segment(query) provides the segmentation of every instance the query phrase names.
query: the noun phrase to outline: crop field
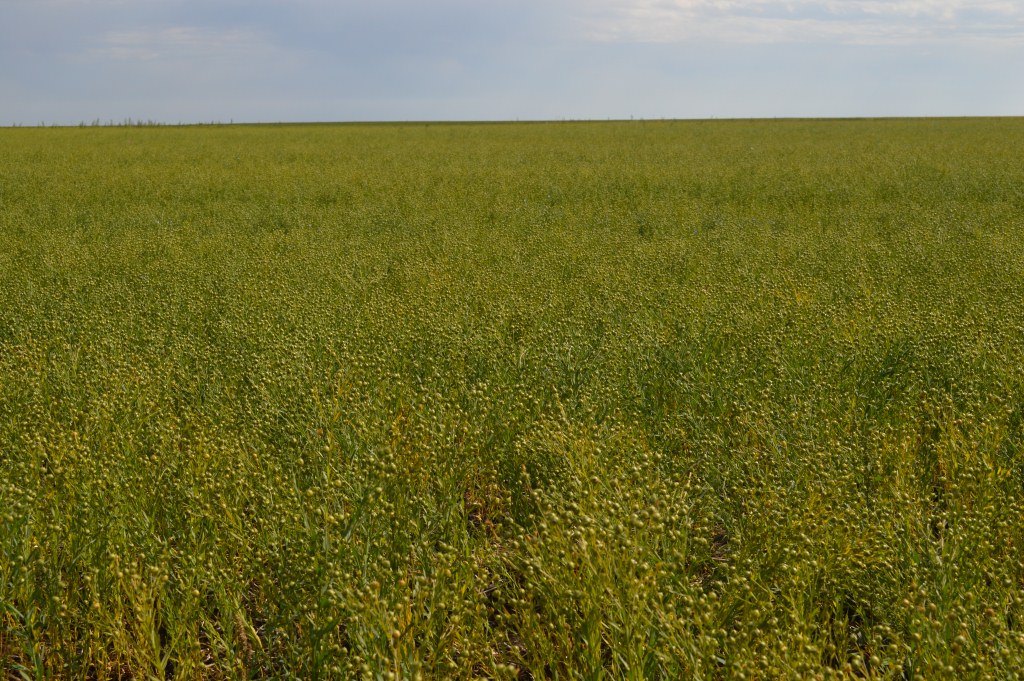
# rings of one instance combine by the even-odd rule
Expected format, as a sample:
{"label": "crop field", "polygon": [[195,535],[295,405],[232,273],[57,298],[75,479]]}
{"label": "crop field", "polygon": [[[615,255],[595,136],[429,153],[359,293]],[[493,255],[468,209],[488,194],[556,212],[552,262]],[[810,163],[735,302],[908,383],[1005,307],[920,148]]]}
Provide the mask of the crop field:
{"label": "crop field", "polygon": [[0,679],[109,679],[1021,679],[1024,674],[1024,119],[238,126],[0,130]]}

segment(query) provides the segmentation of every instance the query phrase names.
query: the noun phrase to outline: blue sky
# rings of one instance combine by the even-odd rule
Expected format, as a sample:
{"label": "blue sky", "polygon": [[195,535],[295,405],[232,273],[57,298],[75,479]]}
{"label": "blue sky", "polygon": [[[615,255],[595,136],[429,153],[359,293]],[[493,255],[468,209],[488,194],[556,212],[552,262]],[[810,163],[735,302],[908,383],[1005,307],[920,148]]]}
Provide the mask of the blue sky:
{"label": "blue sky", "polygon": [[244,121],[760,117],[793,116],[1024,115],[1024,0],[373,0],[0,0],[0,125],[143,119],[167,122]]}

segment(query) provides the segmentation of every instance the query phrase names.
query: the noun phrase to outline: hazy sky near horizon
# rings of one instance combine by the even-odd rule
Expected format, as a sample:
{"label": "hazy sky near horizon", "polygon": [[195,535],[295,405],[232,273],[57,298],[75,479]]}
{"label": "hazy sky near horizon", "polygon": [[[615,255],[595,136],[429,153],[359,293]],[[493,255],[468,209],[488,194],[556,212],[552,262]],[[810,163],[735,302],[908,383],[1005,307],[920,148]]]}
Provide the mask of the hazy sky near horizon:
{"label": "hazy sky near horizon", "polygon": [[150,119],[165,122],[244,121],[758,117],[813,116],[1024,115],[1024,0],[215,0],[0,0],[0,125]]}

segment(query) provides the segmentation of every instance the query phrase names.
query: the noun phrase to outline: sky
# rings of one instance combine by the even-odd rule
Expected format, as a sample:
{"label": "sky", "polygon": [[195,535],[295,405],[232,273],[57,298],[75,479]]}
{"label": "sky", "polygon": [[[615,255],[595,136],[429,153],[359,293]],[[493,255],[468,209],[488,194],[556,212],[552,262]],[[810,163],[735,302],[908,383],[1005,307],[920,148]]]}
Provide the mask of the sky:
{"label": "sky", "polygon": [[0,125],[72,124],[133,119],[176,123],[207,122],[459,120],[1024,115],[1024,0],[79,0],[0,0]]}

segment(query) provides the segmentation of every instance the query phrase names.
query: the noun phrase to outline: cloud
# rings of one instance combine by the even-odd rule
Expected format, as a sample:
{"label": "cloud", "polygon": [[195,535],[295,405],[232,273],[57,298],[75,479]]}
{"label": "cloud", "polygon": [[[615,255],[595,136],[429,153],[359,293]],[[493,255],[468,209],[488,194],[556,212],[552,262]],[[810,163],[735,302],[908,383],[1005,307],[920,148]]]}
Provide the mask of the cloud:
{"label": "cloud", "polygon": [[453,0],[7,0],[0,0],[0,123],[137,118],[165,120],[364,120],[707,116],[962,114],[1020,114],[1024,101],[1018,83],[1024,60],[1024,0]]}
{"label": "cloud", "polygon": [[157,29],[142,29],[108,32],[99,37],[97,43],[86,50],[88,56],[121,60],[151,60],[167,58],[190,58],[211,57],[231,53],[259,51],[266,43],[266,38],[253,31],[244,29],[226,29],[222,30],[188,26],[175,26]]}
{"label": "cloud", "polygon": [[854,45],[900,45],[956,43],[1024,44],[1024,3],[999,0],[706,0],[597,0],[583,19],[587,36],[595,41],[647,43],[697,42],[754,44],[802,43],[823,42]]}

